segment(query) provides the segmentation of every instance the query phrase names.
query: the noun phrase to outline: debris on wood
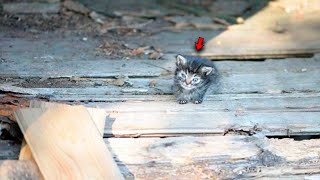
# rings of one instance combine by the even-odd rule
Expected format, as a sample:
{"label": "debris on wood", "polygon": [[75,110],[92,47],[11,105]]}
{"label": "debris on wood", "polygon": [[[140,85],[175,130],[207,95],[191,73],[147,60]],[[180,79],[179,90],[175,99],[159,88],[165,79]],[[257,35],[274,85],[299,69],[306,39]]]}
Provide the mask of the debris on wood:
{"label": "debris on wood", "polygon": [[120,92],[127,93],[139,93],[137,94],[142,93],[147,93],[148,91],[148,89],[138,88],[125,88],[120,90],[122,91]]}
{"label": "debris on wood", "polygon": [[153,10],[145,10],[138,12],[127,11],[117,10],[113,12],[114,14],[115,15],[119,17],[128,16],[133,17],[150,18],[154,18],[158,17],[156,18],[162,17],[168,14],[168,12],[161,11],[156,9],[151,9]]}
{"label": "debris on wood", "polygon": [[224,19],[216,17],[211,18],[213,19],[213,22],[224,25],[225,26],[230,26],[231,24]]}
{"label": "debris on wood", "polygon": [[6,3],[2,4],[3,8],[3,10],[5,13],[16,14],[40,14],[44,13],[51,14],[55,14],[59,13],[60,9],[60,3],[49,3],[33,2],[23,3],[25,2],[22,2],[18,3]]}
{"label": "debris on wood", "polygon": [[96,22],[100,24],[104,24],[106,20],[106,17],[102,15],[97,13],[98,12],[93,11],[91,13],[90,11],[89,17],[92,19]]}
{"label": "debris on wood", "polygon": [[140,47],[136,49],[132,50],[132,54],[136,56],[142,55],[145,54],[143,55],[148,55],[148,58],[151,59],[160,59],[163,55],[163,53],[161,53],[160,49],[158,49],[152,46],[146,46],[144,47]]}
{"label": "debris on wood", "polygon": [[227,1],[223,0],[215,0],[211,5],[209,8],[211,12],[212,12],[217,15],[232,16],[238,16],[242,14],[251,7],[252,3],[251,5],[247,0],[231,0]]}
{"label": "debris on wood", "polygon": [[[40,94],[37,90],[29,89],[31,88],[26,88],[15,86],[11,83],[7,83],[5,84],[1,84],[0,86],[0,90],[4,92],[11,93],[25,94],[34,95],[40,95]],[[49,91],[48,89],[48,93],[51,94],[54,92],[50,90]]]}
{"label": "debris on wood", "polygon": [[283,26],[285,25],[282,25],[278,22],[276,22],[275,26],[271,28],[273,32],[280,33],[284,33],[288,30]]}
{"label": "debris on wood", "polygon": [[151,87],[155,87],[157,85],[157,81],[155,80],[153,80],[149,82],[149,86]]}
{"label": "debris on wood", "polygon": [[226,26],[220,23],[218,24],[213,22],[216,22],[209,17],[204,17],[186,16],[174,16],[170,17],[167,17],[166,19],[171,22],[175,24],[175,29],[183,29],[194,28],[204,30],[218,30],[225,29],[226,27]]}
{"label": "debris on wood", "polygon": [[119,42],[115,41],[106,41],[98,47],[97,50],[101,52],[105,53],[105,55],[109,56],[111,55],[117,57],[128,57],[132,56],[132,50],[125,45]]}
{"label": "debris on wood", "polygon": [[71,0],[68,0],[64,1],[62,5],[64,5],[62,6],[68,10],[78,13],[86,15],[90,13],[90,10],[86,7],[80,3],[76,1]]}
{"label": "debris on wood", "polygon": [[0,116],[4,116],[10,118],[8,119],[14,120],[13,113],[13,112],[19,108],[26,107],[30,106],[29,105],[29,101],[27,98],[19,97],[19,95],[14,94],[6,93],[6,95],[2,95],[0,99]]}

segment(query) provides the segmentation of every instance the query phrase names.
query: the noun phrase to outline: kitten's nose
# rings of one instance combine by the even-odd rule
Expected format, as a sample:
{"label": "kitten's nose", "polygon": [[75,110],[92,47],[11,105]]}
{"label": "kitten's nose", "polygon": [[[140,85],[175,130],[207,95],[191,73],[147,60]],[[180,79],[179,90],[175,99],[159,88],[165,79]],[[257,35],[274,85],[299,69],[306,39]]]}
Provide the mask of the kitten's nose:
{"label": "kitten's nose", "polygon": [[186,80],[185,82],[187,85],[191,84],[191,81]]}

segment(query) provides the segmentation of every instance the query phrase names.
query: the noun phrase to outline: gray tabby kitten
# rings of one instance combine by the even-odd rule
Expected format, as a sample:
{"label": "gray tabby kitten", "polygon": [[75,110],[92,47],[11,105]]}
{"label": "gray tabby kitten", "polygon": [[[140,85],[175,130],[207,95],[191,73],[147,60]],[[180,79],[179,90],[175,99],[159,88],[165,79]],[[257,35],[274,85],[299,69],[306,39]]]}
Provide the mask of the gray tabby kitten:
{"label": "gray tabby kitten", "polygon": [[196,104],[202,103],[205,94],[207,90],[212,84],[216,82],[218,76],[218,72],[216,68],[213,63],[213,62],[193,56],[186,56],[178,55],[176,58],[176,67],[174,81],[174,90],[177,100],[179,104],[185,104],[190,101]]}

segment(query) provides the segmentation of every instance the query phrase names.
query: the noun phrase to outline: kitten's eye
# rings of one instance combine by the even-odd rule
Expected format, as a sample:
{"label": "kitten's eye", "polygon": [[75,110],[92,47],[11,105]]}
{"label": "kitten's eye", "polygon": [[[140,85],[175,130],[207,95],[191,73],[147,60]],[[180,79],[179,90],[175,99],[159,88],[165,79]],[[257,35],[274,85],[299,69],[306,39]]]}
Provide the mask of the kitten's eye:
{"label": "kitten's eye", "polygon": [[200,79],[196,77],[195,79],[194,77],[192,81],[195,83],[199,82],[200,80]]}
{"label": "kitten's eye", "polygon": [[185,73],[181,73],[181,77],[186,78],[186,74]]}

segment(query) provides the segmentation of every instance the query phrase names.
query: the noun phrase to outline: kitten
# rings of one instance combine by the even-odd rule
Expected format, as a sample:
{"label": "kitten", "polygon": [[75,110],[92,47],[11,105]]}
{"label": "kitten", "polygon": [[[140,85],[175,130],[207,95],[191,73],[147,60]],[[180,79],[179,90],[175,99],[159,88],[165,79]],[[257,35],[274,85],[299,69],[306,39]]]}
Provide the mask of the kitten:
{"label": "kitten", "polygon": [[216,82],[218,76],[218,72],[216,68],[213,63],[213,62],[193,56],[187,56],[177,55],[176,60],[176,67],[174,81],[174,90],[177,100],[179,104],[185,104],[190,101],[196,104],[202,103],[205,94],[207,90],[212,84]]}

